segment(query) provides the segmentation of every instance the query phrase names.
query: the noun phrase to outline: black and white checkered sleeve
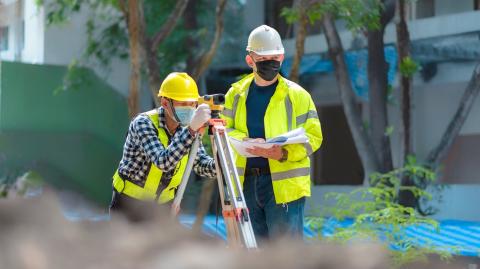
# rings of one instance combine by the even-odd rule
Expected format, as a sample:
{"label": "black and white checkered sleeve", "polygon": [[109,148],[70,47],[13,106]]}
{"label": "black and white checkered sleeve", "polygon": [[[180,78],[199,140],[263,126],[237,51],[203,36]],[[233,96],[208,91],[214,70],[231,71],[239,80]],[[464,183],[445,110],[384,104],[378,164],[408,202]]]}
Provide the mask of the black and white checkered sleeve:
{"label": "black and white checkered sleeve", "polygon": [[200,176],[210,178],[214,178],[216,177],[216,173],[214,159],[207,154],[202,144],[201,144],[194,162],[194,167],[193,167],[196,174]]}
{"label": "black and white checkered sleeve", "polygon": [[162,145],[157,134],[157,130],[147,115],[139,115],[134,121],[133,126],[138,140],[142,149],[150,162],[156,165],[160,169],[165,172],[167,172],[175,168],[177,164],[189,150],[193,142],[193,138],[188,129],[184,128],[177,131],[171,139],[171,141],[167,148]]}

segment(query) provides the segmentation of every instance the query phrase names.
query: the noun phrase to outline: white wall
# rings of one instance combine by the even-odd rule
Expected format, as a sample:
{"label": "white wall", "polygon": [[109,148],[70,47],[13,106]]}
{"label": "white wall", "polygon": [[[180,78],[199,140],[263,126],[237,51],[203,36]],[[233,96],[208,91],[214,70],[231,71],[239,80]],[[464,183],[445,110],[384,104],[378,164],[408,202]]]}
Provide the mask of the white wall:
{"label": "white wall", "polygon": [[44,21],[45,13],[43,7],[37,7],[34,0],[24,0],[24,18],[25,28],[24,43],[24,47],[21,58],[22,62],[28,63],[39,64],[44,63],[44,50],[45,46],[44,31]]}

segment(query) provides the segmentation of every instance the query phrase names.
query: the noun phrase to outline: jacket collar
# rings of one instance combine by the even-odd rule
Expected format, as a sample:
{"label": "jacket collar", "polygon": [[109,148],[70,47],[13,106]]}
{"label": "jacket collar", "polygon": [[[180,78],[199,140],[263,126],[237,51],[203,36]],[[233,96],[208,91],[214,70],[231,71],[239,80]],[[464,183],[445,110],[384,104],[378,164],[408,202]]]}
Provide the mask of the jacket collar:
{"label": "jacket collar", "polygon": [[[244,77],[240,80],[232,84],[231,86],[239,90],[240,95],[244,95],[248,94],[248,89],[254,78],[254,74],[252,71],[252,73]],[[274,96],[282,99],[285,98],[285,97],[288,92],[288,80],[286,79],[280,75],[278,75],[278,83]]]}

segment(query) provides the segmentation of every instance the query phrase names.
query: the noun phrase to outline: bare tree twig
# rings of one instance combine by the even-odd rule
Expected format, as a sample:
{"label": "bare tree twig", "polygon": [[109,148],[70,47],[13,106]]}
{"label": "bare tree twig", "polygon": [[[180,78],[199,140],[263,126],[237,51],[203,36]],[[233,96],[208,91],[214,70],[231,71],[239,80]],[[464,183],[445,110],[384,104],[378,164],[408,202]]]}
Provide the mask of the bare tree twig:
{"label": "bare tree twig", "polygon": [[204,73],[212,61],[220,41],[224,26],[223,19],[223,15],[227,1],[228,0],[218,0],[216,8],[216,29],[213,40],[209,49],[199,60],[197,66],[199,66],[193,70],[192,77],[196,80],[198,80],[200,76]]}
{"label": "bare tree twig", "polygon": [[459,133],[463,125],[466,120],[468,115],[472,108],[476,98],[480,91],[480,62],[475,68],[473,72],[472,76],[467,87],[464,92],[456,112],[450,122],[447,128],[442,136],[441,140],[437,146],[430,152],[427,158],[427,162],[431,167],[436,168],[438,165],[444,158],[450,149],[455,139]]}
{"label": "bare tree twig", "polygon": [[174,9],[163,25],[161,29],[156,33],[152,39],[151,46],[151,50],[155,52],[157,49],[160,43],[173,31],[174,27],[179,19],[182,15],[187,5],[189,0],[178,0]]}
{"label": "bare tree twig", "polygon": [[365,172],[365,185],[368,184],[368,177],[370,173],[378,171],[379,163],[374,152],[372,143],[362,123],[360,110],[359,110],[352,87],[345,60],[343,47],[333,18],[331,14],[325,13],[322,19],[322,23],[324,30],[330,56],[335,68],[335,74],[346,118],[351,131],[352,135],[354,141]]}

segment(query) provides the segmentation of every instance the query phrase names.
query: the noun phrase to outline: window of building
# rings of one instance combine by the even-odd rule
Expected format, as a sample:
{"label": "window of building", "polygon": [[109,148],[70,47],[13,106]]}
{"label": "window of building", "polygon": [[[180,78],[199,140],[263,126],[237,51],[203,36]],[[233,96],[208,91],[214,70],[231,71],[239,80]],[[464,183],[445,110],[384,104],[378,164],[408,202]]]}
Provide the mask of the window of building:
{"label": "window of building", "polygon": [[0,26],[0,51],[4,51],[8,50],[8,46],[9,40],[8,41],[9,35],[9,28],[6,26]]}
{"label": "window of building", "polygon": [[435,15],[435,0],[423,0],[421,1],[416,1],[416,18],[418,19],[432,17]]}

